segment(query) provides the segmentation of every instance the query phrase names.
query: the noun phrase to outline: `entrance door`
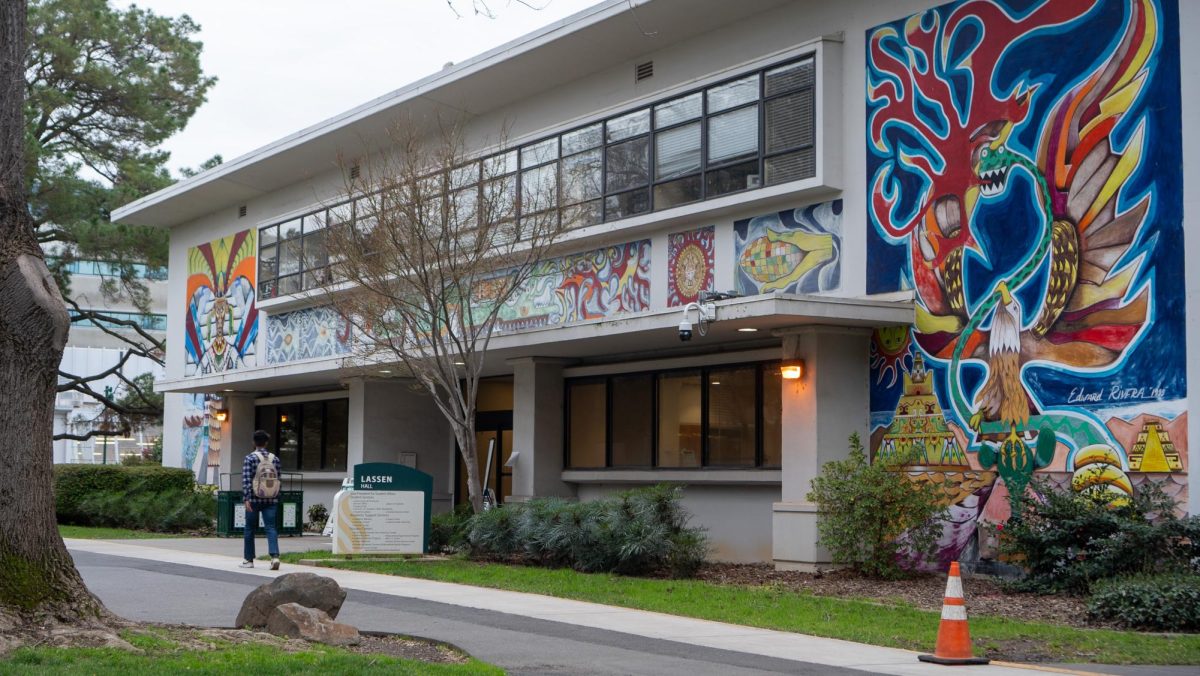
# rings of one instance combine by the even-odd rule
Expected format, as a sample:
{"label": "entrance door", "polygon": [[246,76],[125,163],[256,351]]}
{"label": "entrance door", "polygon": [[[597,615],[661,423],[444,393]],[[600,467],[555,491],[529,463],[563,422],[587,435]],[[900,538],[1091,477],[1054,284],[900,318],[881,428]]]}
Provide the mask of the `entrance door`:
{"label": "entrance door", "polygon": [[[512,495],[512,469],[505,466],[511,456],[513,440],[511,411],[478,413],[476,423],[476,442],[478,466],[477,470],[484,488],[491,489],[499,505],[504,502]],[[469,495],[465,465],[460,455],[457,465],[458,477],[458,490],[456,494],[456,504],[469,504]],[[484,476],[488,462],[489,447],[494,451],[489,474]]]}
{"label": "entrance door", "polygon": [[[511,456],[513,443],[513,381],[511,375],[480,379],[477,399],[476,432],[478,471],[483,487],[492,491],[498,504],[505,502],[512,495],[512,470],[504,466]],[[455,499],[456,504],[469,504],[469,496],[465,466],[459,455],[456,465],[458,477],[456,482],[457,488]],[[493,457],[490,472],[484,478],[488,457],[488,448],[493,443]]]}

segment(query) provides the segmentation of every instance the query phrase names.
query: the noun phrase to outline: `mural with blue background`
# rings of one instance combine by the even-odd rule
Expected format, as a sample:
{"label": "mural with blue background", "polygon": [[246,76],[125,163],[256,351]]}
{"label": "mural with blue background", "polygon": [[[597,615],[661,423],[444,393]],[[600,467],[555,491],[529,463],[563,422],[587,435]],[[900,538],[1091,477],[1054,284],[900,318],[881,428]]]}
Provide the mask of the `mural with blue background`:
{"label": "mural with blue background", "polygon": [[877,330],[872,345],[871,404],[873,457],[907,467],[915,480],[949,481],[946,498],[952,509],[943,538],[942,559],[954,559],[973,538],[984,550],[983,533],[1010,517],[1009,496],[1025,491],[1035,471],[1078,491],[1099,492],[1117,503],[1148,481],[1155,481],[1179,500],[1186,500],[1187,436],[1178,3],[1174,0],[964,0],[878,26],[867,32],[866,83],[868,206],[868,293],[913,290],[918,312],[913,328]]}

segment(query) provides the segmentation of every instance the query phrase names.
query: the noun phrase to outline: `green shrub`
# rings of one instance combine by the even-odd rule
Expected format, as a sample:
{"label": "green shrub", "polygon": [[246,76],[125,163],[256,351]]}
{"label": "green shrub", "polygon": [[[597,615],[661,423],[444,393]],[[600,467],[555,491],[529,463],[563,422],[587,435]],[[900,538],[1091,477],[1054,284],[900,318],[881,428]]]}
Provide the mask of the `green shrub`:
{"label": "green shrub", "polygon": [[825,463],[807,498],[819,507],[818,534],[820,543],[828,549],[834,562],[844,564],[867,576],[888,579],[903,577],[916,565],[933,554],[946,510],[939,502],[941,493],[935,484],[912,482],[904,472],[891,469],[879,462],[872,464],[867,458],[856,432],[849,437],[850,449],[847,459]]}
{"label": "green shrub", "polygon": [[159,532],[178,532],[210,529],[215,513],[216,502],[209,496],[199,492],[162,491],[158,492],[122,493],[108,491],[97,493],[83,500],[79,506],[90,515],[88,525]]}
{"label": "green shrub", "polygon": [[480,558],[508,558],[518,551],[516,536],[516,522],[525,506],[518,503],[493,508],[474,515],[469,521],[468,540],[471,555]]}
{"label": "green shrub", "polygon": [[65,524],[122,527],[160,531],[187,530],[209,527],[216,507],[211,493],[196,490],[193,476],[188,470],[151,465],[137,466],[103,465],[58,465],[54,469],[57,522]]}
{"label": "green shrub", "polygon": [[1112,621],[1128,628],[1164,631],[1200,631],[1200,575],[1165,574],[1163,575],[1120,578],[1101,581],[1096,584],[1088,603],[1089,616],[1095,619]]}
{"label": "green shrub", "polygon": [[324,504],[318,503],[310,506],[307,511],[309,522],[312,528],[317,531],[322,531],[329,518],[329,512]]}
{"label": "green shrub", "polygon": [[1014,496],[1013,516],[1004,528],[1002,546],[1005,552],[1023,558],[1027,576],[1013,584],[1016,588],[1031,591],[1064,592],[1085,596],[1096,582],[1107,578],[1189,571],[1200,556],[1200,517],[1179,518],[1174,514],[1175,502],[1153,482],[1140,487],[1132,499],[1122,504],[1111,504],[1111,494],[1092,492],[1077,493],[1069,489],[1059,489],[1040,479],[1034,479],[1033,494]]}
{"label": "green shrub", "polygon": [[472,511],[470,505],[458,505],[452,511],[432,516],[431,521],[429,543],[429,552],[434,553],[439,553],[447,551],[459,551],[465,549],[468,545],[469,528]]}
{"label": "green shrub", "polygon": [[582,502],[567,501],[560,498],[543,498],[493,509],[470,518],[467,538],[472,556],[479,558],[517,558],[526,563],[549,566],[568,566],[583,572],[612,572],[631,575],[666,574],[678,577],[693,575],[703,562],[708,550],[708,541],[701,530],[687,527],[689,516],[680,504],[683,489],[662,485],[623,492],[611,498]]}

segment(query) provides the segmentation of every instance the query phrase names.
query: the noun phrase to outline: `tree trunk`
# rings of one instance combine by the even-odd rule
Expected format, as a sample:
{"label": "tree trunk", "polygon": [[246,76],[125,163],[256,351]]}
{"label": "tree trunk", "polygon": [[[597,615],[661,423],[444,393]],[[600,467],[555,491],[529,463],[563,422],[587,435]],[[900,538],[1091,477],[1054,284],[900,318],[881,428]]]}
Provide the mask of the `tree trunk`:
{"label": "tree trunk", "polygon": [[481,513],[483,506],[483,491],[487,477],[480,477],[478,466],[478,451],[474,423],[473,419],[463,424],[455,425],[457,440],[467,475],[468,497],[474,513]]}
{"label": "tree trunk", "polygon": [[26,7],[24,0],[0,0],[0,390],[5,398],[0,410],[0,627],[18,617],[25,623],[78,623],[108,617],[105,608],[85,587],[57,530],[52,485],[52,434],[57,370],[67,338],[69,321],[65,306],[38,248],[26,200],[24,154],[24,55]]}

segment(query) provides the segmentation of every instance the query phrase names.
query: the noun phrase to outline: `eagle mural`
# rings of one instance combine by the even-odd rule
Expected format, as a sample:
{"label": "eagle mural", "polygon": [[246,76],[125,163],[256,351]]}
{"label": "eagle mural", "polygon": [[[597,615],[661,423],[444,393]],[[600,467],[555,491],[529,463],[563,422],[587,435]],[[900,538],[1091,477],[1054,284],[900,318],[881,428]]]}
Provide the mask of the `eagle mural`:
{"label": "eagle mural", "polygon": [[[1066,472],[1092,457],[1104,458],[1106,489],[1132,493],[1128,452],[1111,421],[1133,422],[1150,415],[1160,426],[1185,417],[1182,287],[1162,286],[1181,282],[1182,205],[1168,189],[1179,184],[1178,44],[1162,26],[1178,19],[1173,0],[1033,1],[965,0],[874,28],[867,35],[867,122],[870,183],[868,287],[871,293],[913,288],[918,308],[909,349],[930,364],[944,405],[975,469],[994,469],[1008,494],[1021,493],[1038,469]],[[873,422],[883,427],[899,394],[880,377],[873,380]]]}

